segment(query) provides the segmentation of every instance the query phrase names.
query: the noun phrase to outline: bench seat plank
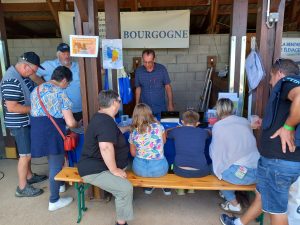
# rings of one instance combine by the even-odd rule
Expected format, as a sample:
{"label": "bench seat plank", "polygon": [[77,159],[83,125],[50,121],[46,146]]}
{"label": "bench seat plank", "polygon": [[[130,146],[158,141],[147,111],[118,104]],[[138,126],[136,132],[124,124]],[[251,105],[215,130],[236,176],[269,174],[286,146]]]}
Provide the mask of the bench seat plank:
{"label": "bench seat plank", "polygon": [[78,172],[78,169],[74,167],[64,167],[55,177],[54,179],[57,181],[63,181],[73,183],[71,182],[83,183],[83,181],[81,177]]}
{"label": "bench seat plank", "polygon": [[168,174],[162,177],[154,178],[148,178],[136,176],[132,171],[127,171],[127,177],[134,187],[143,187],[166,188],[183,189],[206,190],[227,190],[250,191],[255,191],[255,185],[237,185],[231,184],[222,180],[220,180],[216,177],[212,175],[207,176],[200,178],[186,178],[180,177],[174,174]]}

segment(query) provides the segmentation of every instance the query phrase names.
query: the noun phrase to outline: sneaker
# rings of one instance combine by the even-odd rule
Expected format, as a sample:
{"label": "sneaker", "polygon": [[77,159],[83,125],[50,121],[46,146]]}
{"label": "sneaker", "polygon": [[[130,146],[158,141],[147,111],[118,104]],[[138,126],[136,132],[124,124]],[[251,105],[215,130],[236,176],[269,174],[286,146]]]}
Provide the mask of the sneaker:
{"label": "sneaker", "polygon": [[18,185],[15,194],[16,197],[35,197],[41,195],[44,191],[41,189],[32,187],[31,185],[27,184],[26,184],[25,188],[21,190]]}
{"label": "sneaker", "polygon": [[220,206],[224,211],[234,213],[241,213],[242,211],[241,205],[239,204],[235,206],[233,205],[228,201],[224,202],[226,203],[221,203]]}
{"label": "sneaker", "polygon": [[156,189],[154,188],[144,188],[144,193],[149,195],[153,193],[152,192]]}
{"label": "sneaker", "polygon": [[178,196],[179,194],[180,196],[185,195],[185,190],[183,189],[177,189],[175,190]]}
{"label": "sneaker", "polygon": [[59,191],[60,193],[64,193],[66,191],[66,187],[64,183],[63,185],[60,186]]}
{"label": "sneaker", "polygon": [[187,193],[190,194],[194,194],[195,192],[196,191],[192,189],[188,189]]}
{"label": "sneaker", "polygon": [[54,211],[58,209],[62,208],[69,205],[73,200],[73,198],[71,197],[61,197],[57,202],[53,203],[49,202],[48,210],[50,211]]}
{"label": "sneaker", "polygon": [[221,214],[220,216],[220,220],[223,225],[235,225],[234,221],[236,221],[234,220],[238,218],[234,217],[231,217],[225,214]]}
{"label": "sneaker", "polygon": [[31,185],[32,184],[40,182],[46,180],[48,177],[45,175],[38,175],[34,173],[33,173],[31,178],[27,180],[27,183]]}
{"label": "sneaker", "polygon": [[164,195],[169,196],[171,195],[171,189],[167,188],[162,188]]}

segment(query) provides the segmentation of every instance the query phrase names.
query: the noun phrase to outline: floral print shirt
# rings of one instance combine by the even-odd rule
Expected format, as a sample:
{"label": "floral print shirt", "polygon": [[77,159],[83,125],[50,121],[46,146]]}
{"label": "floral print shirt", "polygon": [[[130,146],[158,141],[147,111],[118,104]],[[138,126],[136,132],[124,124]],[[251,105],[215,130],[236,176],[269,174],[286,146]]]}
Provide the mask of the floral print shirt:
{"label": "floral print shirt", "polygon": [[156,160],[164,158],[163,146],[164,146],[163,140],[162,136],[164,132],[164,128],[161,124],[157,123],[152,123],[148,129],[145,133],[141,134],[135,129],[130,133],[129,140],[128,140],[130,144],[134,144],[136,147],[136,157],[144,159],[156,159]]}
{"label": "floral print shirt", "polygon": [[[47,82],[40,85],[40,94],[42,101],[50,115],[56,118],[63,118],[62,110],[71,110],[72,106],[72,103],[68,97],[66,93],[65,89],[59,87],[51,83]],[[37,117],[42,116],[46,116],[46,114],[40,104],[39,101],[37,94],[37,88],[35,88],[31,94],[31,113],[30,111],[31,116]]]}

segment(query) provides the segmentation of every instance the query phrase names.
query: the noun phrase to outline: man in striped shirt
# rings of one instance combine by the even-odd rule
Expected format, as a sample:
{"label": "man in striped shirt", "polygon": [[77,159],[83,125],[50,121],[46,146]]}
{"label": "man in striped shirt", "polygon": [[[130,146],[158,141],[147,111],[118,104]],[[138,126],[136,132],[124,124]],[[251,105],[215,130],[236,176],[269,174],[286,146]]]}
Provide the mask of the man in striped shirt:
{"label": "man in striped shirt", "polygon": [[16,65],[8,68],[0,84],[1,84],[0,100],[4,107],[4,118],[5,126],[8,128],[15,139],[20,157],[18,163],[18,169],[19,183],[15,195],[18,197],[32,197],[37,196],[43,193],[43,189],[34,188],[31,184],[39,182],[48,178],[44,175],[39,175],[32,173],[31,168],[30,123],[29,119],[30,107],[30,92],[34,89],[34,84],[30,77],[34,77],[37,70],[40,65],[40,57],[33,52],[25,52],[19,59]]}

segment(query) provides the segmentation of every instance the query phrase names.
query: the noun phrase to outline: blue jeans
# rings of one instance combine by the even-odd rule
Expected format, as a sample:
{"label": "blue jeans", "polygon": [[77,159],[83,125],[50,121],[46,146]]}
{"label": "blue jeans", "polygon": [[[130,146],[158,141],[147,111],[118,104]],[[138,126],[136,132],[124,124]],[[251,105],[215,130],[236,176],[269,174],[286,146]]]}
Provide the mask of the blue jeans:
{"label": "blue jeans", "polygon": [[59,191],[60,187],[63,183],[64,182],[56,181],[55,182],[54,178],[61,170],[63,166],[64,162],[64,154],[60,154],[56,155],[50,155],[48,156],[49,176],[50,195],[49,201],[52,203],[54,203],[59,200],[60,196],[59,195]]}
{"label": "blue jeans", "polygon": [[132,169],[135,174],[142,177],[160,177],[165,175],[168,171],[168,163],[165,157],[163,159],[157,160],[149,160],[136,157],[135,157],[133,161]]}
{"label": "blue jeans", "polygon": [[262,207],[263,211],[274,214],[281,214],[287,212],[288,199],[289,189],[292,184],[297,180],[300,175],[300,162],[288,161],[287,160],[273,159],[266,158],[261,156],[258,163],[257,176],[257,183],[256,187],[257,191],[261,194],[262,203]]}
{"label": "blue jeans", "polygon": [[[247,168],[247,172],[243,178],[241,179],[234,174],[238,171],[238,170],[240,166],[238,165],[231,165],[229,168],[222,173],[222,178],[223,180],[233,184],[242,185],[248,185],[256,183],[256,177],[257,169],[245,167]],[[235,199],[236,199],[235,192],[236,191],[221,191],[227,201],[231,201]]]}
{"label": "blue jeans", "polygon": [[31,143],[30,130],[30,126],[25,126],[27,127],[13,128],[9,128],[11,135],[14,136],[17,146],[18,152],[20,156],[20,157],[25,156],[31,156]]}

